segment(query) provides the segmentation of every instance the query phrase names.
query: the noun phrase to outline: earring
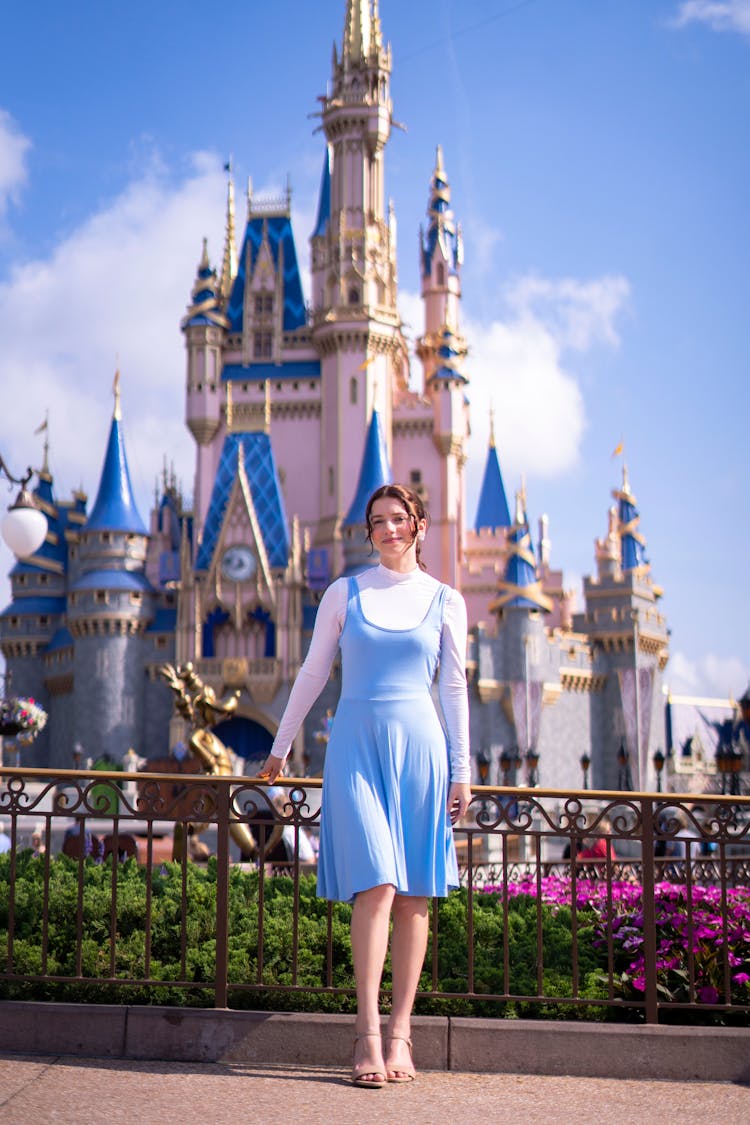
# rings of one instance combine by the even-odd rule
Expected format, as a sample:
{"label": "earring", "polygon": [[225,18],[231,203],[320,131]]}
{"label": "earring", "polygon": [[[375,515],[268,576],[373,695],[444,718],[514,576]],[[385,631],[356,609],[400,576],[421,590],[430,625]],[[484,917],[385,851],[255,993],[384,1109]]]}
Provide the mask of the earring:
{"label": "earring", "polygon": [[417,537],[419,542],[421,543],[425,541],[425,533],[423,532],[419,532]]}

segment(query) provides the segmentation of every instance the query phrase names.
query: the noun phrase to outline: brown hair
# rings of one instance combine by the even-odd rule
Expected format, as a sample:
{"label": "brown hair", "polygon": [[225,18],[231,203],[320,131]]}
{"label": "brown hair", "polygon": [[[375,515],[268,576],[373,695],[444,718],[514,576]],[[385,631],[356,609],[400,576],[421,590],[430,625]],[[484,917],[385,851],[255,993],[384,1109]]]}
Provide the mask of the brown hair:
{"label": "brown hair", "polygon": [[382,498],[390,498],[400,502],[410,517],[412,526],[412,542],[416,541],[416,557],[419,568],[426,572],[426,567],[421,559],[420,542],[418,536],[418,524],[420,520],[430,521],[427,512],[419,496],[413,491],[405,486],[397,484],[386,484],[378,488],[369,498],[366,509],[366,516],[367,538],[373,551],[372,537],[371,512],[375,502]]}

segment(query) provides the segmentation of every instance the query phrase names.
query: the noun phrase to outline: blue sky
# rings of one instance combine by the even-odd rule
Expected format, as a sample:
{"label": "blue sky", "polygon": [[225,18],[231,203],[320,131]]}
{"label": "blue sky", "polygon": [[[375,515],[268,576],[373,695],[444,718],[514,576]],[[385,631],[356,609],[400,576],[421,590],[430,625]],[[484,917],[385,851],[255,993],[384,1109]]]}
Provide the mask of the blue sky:
{"label": "blue sky", "polygon": [[[744,510],[747,470],[750,244],[747,198],[750,179],[750,0],[384,0],[380,2],[383,35],[392,43],[395,129],[387,151],[387,189],[398,215],[401,307],[409,335],[419,334],[417,231],[424,218],[436,144],[440,142],[467,248],[462,287],[473,425],[468,472],[469,511],[473,515],[487,445],[489,404],[494,404],[499,455],[509,497],[525,475],[530,517],[549,514],[553,566],[564,568],[568,588],[594,569],[594,539],[605,534],[611,489],[620,482],[621,462],[611,453],[621,439],[672,638],[667,680],[673,690],[703,695],[742,694],[750,678],[746,568],[750,548]],[[82,485],[94,500],[110,418],[112,376],[120,363],[128,454],[144,517],[165,455],[191,493],[193,446],[183,422],[184,362],[180,324],[205,236],[215,265],[222,253],[226,158],[233,154],[241,226],[247,176],[258,193],[279,192],[290,178],[298,255],[305,268],[323,157],[314,114],[330,73],[332,42],[341,40],[345,0],[279,0],[267,5],[231,0],[214,9],[188,0],[132,0],[126,5],[42,1],[3,12],[4,63],[0,89],[0,451],[15,471],[41,460],[41,438],[33,433],[49,411],[50,459],[59,497]],[[4,547],[0,570],[12,563]]]}

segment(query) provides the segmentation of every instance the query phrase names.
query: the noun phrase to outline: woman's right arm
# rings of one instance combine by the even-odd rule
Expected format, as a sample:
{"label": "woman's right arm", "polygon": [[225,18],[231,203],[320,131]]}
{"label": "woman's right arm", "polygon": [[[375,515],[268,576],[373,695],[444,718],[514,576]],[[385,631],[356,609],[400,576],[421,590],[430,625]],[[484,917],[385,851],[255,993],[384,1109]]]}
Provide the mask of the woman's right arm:
{"label": "woman's right arm", "polygon": [[343,620],[342,612],[346,607],[346,585],[339,580],[328,587],[321,600],[317,613],[309,650],[296,678],[285,709],[270,753],[259,775],[273,783],[281,772],[293,741],[304,719],[325,685],[336,653]]}

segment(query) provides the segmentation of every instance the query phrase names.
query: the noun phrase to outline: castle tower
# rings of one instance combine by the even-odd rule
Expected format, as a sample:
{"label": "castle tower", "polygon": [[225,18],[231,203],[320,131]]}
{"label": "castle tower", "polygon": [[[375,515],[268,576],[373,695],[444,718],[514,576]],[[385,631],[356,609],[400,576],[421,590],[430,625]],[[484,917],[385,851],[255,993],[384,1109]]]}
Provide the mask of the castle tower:
{"label": "castle tower", "polygon": [[467,353],[466,341],[460,334],[460,301],[461,295],[460,272],[463,261],[463,241],[460,226],[456,224],[450,204],[450,188],[444,168],[442,147],[438,144],[427,211],[428,221],[426,231],[420,228],[420,259],[421,291],[424,307],[424,334],[417,340],[416,351],[422,363],[426,384],[440,363],[439,350],[444,329],[449,327],[453,335],[453,347],[457,356],[462,360]]}
{"label": "castle tower", "polygon": [[436,540],[438,552],[438,572],[443,580],[459,588],[461,580],[460,564],[463,554],[463,530],[465,519],[465,483],[464,468],[469,430],[469,414],[466,394],[467,380],[460,368],[460,351],[450,328],[444,324],[438,336],[437,363],[426,383],[425,393],[433,412],[433,443],[439,456],[438,477],[431,489],[431,559],[434,567]]}
{"label": "castle tower", "polygon": [[[668,660],[668,631],[657,604],[663,591],[653,583],[645,553],[646,541],[639,529],[640,518],[628,478],[627,467],[623,464],[621,487],[611,492],[618,505],[608,513],[608,536],[596,542],[597,578],[584,578],[585,612],[574,616],[573,629],[589,634],[595,671],[604,685],[602,691],[591,696],[592,747],[597,750],[592,759],[592,785],[603,788],[616,788],[621,775],[629,774],[636,789],[653,788],[655,781],[651,758],[656,749],[664,750],[662,672]],[[627,755],[627,770],[618,761],[618,753]]]}
{"label": "castle tower", "polygon": [[341,521],[350,507],[372,411],[378,408],[387,442],[391,443],[393,390],[408,385],[408,358],[396,304],[397,286],[394,225],[386,208],[384,155],[393,120],[390,93],[391,51],[383,42],[376,0],[348,0],[340,55],[334,45],[329,93],[322,99],[322,125],[328,145],[328,172],[324,166],[318,222],[312,240],[313,287],[312,338],[321,362],[320,520],[315,534],[315,546],[330,551],[332,574],[339,573],[343,564],[340,536]]}
{"label": "castle tower", "polygon": [[143,681],[143,633],[155,614],[155,591],[144,574],[148,534],[135,503],[123,439],[118,372],[114,384],[115,405],[97,496],[72,557],[68,602],[68,626],[74,641],[74,727],[71,740],[82,745],[86,756],[96,759],[105,752],[119,761],[131,746],[137,749],[143,745],[144,700]]}
{"label": "castle tower", "polygon": [[222,381],[222,352],[228,323],[221,310],[217,277],[209,262],[206,239],[191,294],[191,301],[181,325],[187,351],[186,419],[188,427],[196,443],[196,472],[194,486],[194,496],[196,531],[200,530],[215,467],[211,445],[219,429],[224,396]]}

